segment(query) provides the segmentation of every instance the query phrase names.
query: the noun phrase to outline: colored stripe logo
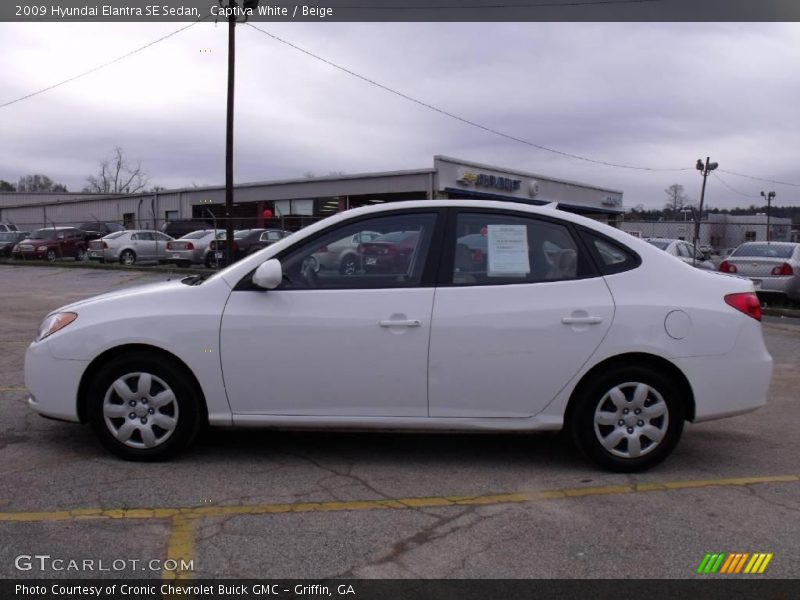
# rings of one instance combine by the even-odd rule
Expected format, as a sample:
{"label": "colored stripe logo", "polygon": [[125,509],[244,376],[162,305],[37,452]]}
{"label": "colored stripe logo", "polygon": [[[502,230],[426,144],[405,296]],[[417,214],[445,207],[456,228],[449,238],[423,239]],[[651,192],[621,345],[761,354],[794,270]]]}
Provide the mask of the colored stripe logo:
{"label": "colored stripe logo", "polygon": [[773,557],[773,553],[706,553],[696,571],[697,574],[762,574]]}

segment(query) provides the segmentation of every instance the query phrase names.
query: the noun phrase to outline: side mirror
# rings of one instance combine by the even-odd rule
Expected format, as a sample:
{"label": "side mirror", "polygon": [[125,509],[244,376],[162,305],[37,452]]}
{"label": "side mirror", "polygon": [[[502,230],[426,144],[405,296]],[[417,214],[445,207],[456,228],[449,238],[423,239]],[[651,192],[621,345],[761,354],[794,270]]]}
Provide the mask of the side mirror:
{"label": "side mirror", "polygon": [[283,277],[281,265],[279,259],[270,259],[261,264],[254,273],[252,281],[257,286],[263,289],[268,290],[276,288],[281,284]]}

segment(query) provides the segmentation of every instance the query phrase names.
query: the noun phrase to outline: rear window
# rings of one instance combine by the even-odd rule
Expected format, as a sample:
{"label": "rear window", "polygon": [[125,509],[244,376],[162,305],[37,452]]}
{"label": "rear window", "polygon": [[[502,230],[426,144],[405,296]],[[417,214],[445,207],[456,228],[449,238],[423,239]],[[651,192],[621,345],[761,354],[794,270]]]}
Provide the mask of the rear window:
{"label": "rear window", "polygon": [[209,234],[210,233],[203,230],[199,230],[201,231],[195,231],[185,235],[180,239],[199,239]]}
{"label": "rear window", "polygon": [[104,239],[115,239],[120,237],[126,233],[125,231],[118,231],[120,232],[115,232],[104,237]]}
{"label": "rear window", "polygon": [[672,242],[665,240],[661,240],[647,239],[646,241],[652,245],[662,250],[666,250],[669,245]]}
{"label": "rear window", "polygon": [[601,271],[605,275],[617,273],[633,269],[642,263],[640,257],[628,247],[597,233],[581,228],[580,233],[594,257]]}
{"label": "rear window", "polygon": [[731,255],[733,257],[755,257],[788,259],[792,256],[795,246],[791,245],[782,245],[762,243],[752,243],[748,244],[744,244],[736,249]]}

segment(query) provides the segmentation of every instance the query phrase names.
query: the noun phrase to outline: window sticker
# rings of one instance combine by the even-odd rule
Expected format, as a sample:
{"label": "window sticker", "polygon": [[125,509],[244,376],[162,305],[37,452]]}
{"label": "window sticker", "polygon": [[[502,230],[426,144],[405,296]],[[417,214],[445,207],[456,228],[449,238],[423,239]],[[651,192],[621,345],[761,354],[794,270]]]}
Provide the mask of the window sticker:
{"label": "window sticker", "polygon": [[524,277],[530,273],[529,252],[527,237],[527,225],[488,225],[488,267],[487,276],[493,277],[504,276],[515,276]]}

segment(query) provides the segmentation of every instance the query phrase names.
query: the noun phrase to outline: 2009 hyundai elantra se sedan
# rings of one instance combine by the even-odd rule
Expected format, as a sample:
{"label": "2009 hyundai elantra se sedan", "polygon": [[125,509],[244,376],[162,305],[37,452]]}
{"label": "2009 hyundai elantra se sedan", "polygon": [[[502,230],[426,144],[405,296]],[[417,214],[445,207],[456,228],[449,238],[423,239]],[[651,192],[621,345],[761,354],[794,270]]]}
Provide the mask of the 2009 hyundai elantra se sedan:
{"label": "2009 hyundai elantra se sedan", "polygon": [[[685,420],[698,422],[746,413],[765,404],[773,363],[763,343],[760,307],[750,280],[691,268],[649,244],[604,224],[548,206],[477,200],[440,200],[396,203],[347,211],[308,227],[205,279],[197,276],[107,294],[65,306],[47,316],[26,355],[25,375],[32,408],[46,417],[91,424],[102,443],[115,454],[131,460],[160,460],[186,448],[202,425],[446,431],[534,431],[567,429],[582,452],[605,468],[627,472],[648,468],[666,457],[679,441]],[[368,260],[357,260],[353,269],[321,269],[314,255],[362,232],[414,241],[402,247],[403,260],[387,260],[402,250],[390,244],[356,247],[367,258],[384,251],[381,269],[370,269]],[[479,253],[462,241],[486,238]]]}

